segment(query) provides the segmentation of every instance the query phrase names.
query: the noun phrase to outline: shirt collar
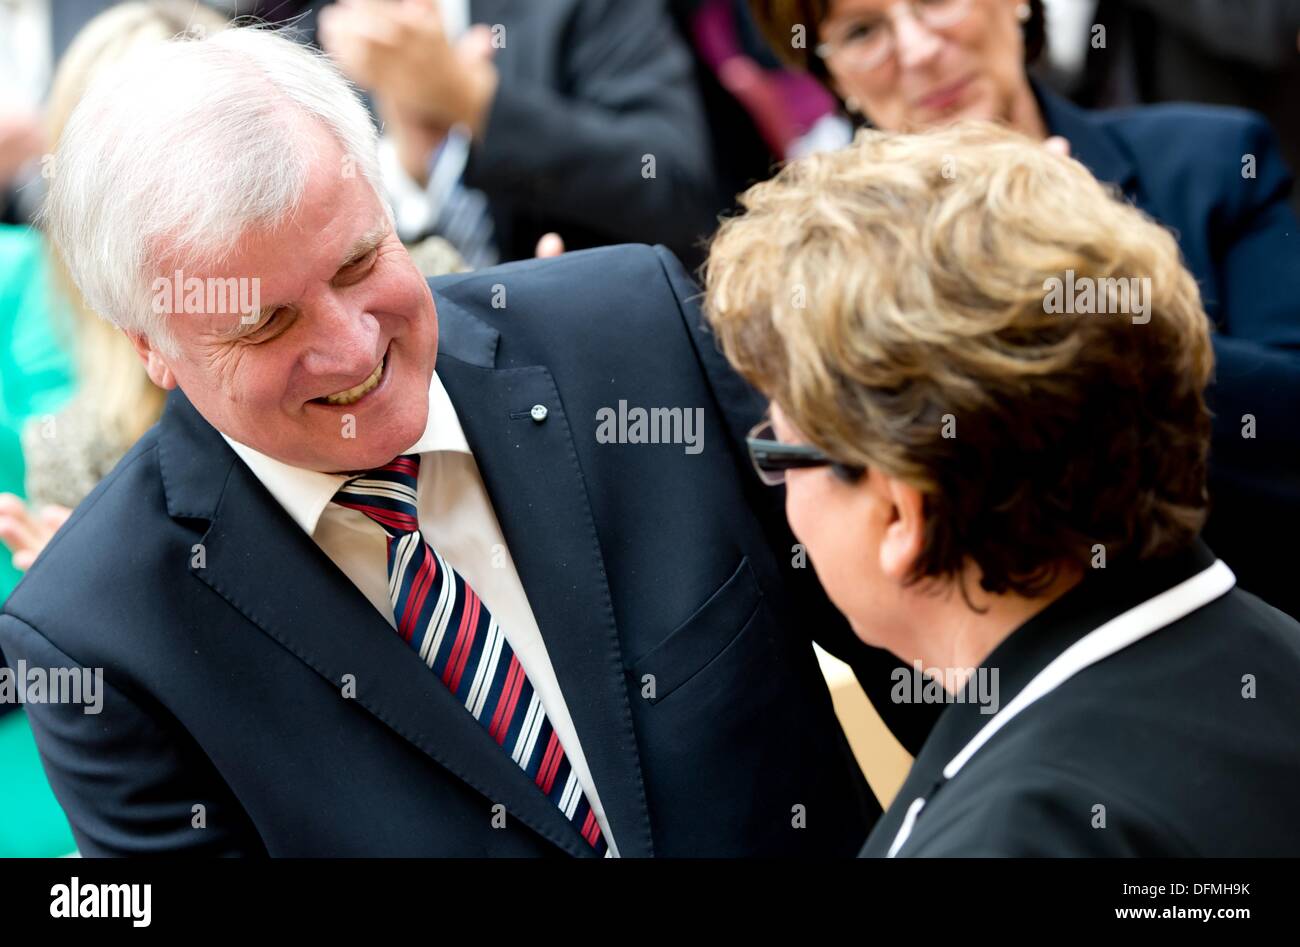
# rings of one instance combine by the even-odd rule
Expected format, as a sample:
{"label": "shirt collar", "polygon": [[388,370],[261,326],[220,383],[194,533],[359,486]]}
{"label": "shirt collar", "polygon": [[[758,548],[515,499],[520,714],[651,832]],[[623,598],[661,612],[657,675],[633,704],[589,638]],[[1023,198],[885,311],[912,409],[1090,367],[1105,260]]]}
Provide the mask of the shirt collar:
{"label": "shirt collar", "polygon": [[[289,515],[309,536],[314,534],[321,515],[348,476],[294,467],[272,458],[221,433],[224,439]],[[405,454],[443,451],[471,453],[453,405],[436,372],[432,376],[429,391],[429,412],[425,430],[415,444],[400,453]]]}
{"label": "shirt collar", "polygon": [[[1109,620],[1211,566],[1217,558],[1199,538],[1182,550],[1164,558],[1140,562],[1112,562],[1108,568],[1091,569],[1080,583],[1013,631],[987,656],[976,673],[997,673],[998,709],[1006,706],[1042,669],[1074,643]],[[917,757],[912,788],[918,790],[942,769],[991,718],[974,702],[947,704]]]}

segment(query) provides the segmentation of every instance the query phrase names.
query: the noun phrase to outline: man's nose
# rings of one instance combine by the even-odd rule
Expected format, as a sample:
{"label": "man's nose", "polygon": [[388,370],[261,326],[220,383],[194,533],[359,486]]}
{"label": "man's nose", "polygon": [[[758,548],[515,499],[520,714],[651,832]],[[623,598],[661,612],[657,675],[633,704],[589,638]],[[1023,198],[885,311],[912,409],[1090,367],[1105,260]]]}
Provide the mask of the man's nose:
{"label": "man's nose", "polygon": [[933,30],[922,22],[907,4],[900,4],[893,12],[892,22],[897,61],[902,68],[915,68],[926,63],[936,55],[942,47],[943,39]]}
{"label": "man's nose", "polygon": [[368,374],[375,366],[379,354],[377,350],[380,333],[379,323],[373,315],[361,307],[350,307],[335,301],[318,311],[316,343],[303,362],[310,375],[322,377],[330,376],[342,379],[354,379],[358,376]]}

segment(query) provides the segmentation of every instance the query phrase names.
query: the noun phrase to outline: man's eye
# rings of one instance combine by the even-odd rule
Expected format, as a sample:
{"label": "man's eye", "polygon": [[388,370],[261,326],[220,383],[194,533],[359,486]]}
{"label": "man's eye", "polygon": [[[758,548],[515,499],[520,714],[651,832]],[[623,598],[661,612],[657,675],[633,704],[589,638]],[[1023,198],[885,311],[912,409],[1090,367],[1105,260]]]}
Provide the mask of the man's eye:
{"label": "man's eye", "polygon": [[377,257],[377,248],[371,250],[363,256],[344,267],[344,274],[354,276],[362,274],[372,266]]}
{"label": "man's eye", "polygon": [[260,322],[252,328],[247,337],[252,338],[261,338],[271,334],[284,319],[284,307],[278,307],[262,318]]}

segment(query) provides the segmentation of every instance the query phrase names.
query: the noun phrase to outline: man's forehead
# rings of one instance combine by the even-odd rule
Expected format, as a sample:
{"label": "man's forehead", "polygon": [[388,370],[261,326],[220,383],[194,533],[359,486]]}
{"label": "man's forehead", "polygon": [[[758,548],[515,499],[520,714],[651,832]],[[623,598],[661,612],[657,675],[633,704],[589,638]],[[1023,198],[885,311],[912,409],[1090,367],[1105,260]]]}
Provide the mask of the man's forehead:
{"label": "man's forehead", "polygon": [[186,328],[201,335],[214,334],[216,340],[230,342],[256,331],[271,313],[283,306],[294,306],[311,291],[312,283],[327,283],[348,266],[364,259],[392,233],[392,224],[385,213],[362,229],[353,226],[344,241],[325,239],[311,247],[296,247],[288,259],[252,252],[233,253],[204,265],[194,265],[190,270],[179,266],[155,278],[151,289],[153,311],[173,321],[180,319],[186,324],[175,328],[184,334]]}
{"label": "man's forehead", "polygon": [[299,295],[312,281],[329,281],[338,271],[383,243],[393,226],[383,213],[366,221],[368,216],[359,218],[363,223],[339,231],[338,237],[322,232],[315,240],[298,241],[283,235],[279,241],[269,240],[265,234],[249,234],[237,241],[231,252],[208,258],[192,257],[188,266],[172,261],[162,274],[170,279],[177,273],[204,279],[258,279],[265,299],[265,293]]}

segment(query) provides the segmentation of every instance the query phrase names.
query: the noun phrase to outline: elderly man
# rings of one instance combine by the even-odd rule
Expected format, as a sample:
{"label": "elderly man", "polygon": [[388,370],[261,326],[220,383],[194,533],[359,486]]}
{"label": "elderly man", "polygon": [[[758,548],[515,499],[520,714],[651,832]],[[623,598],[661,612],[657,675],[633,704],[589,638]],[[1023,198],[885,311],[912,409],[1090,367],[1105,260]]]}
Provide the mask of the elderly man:
{"label": "elderly man", "polygon": [[[76,511],[30,571],[0,617],[0,648],[12,664],[55,671],[102,670],[102,713],[67,703],[28,707],[52,784],[85,854],[173,853],[307,855],[847,855],[856,850],[879,812],[837,724],[809,642],[813,636],[851,661],[904,742],[915,749],[929,725],[929,707],[901,711],[884,699],[893,660],[856,642],[832,609],[744,458],[743,436],[762,408],[704,335],[692,285],[670,254],[646,248],[611,248],[425,283],[398,242],[376,186],[373,127],[349,87],[318,55],[264,31],[235,30],[200,41],[169,44],[97,83],[71,119],[56,160],[48,225],[88,301],[132,338],[155,383],[172,391],[163,418]],[[668,424],[598,425],[597,418],[634,409]]]}

